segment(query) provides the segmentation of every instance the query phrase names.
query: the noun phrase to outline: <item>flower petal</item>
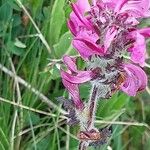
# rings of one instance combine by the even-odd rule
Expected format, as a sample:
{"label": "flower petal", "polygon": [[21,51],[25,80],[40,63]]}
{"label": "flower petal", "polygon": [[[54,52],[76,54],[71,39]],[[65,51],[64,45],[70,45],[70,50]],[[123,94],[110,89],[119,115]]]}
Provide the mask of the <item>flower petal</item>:
{"label": "flower petal", "polygon": [[139,29],[138,32],[145,37],[148,38],[150,37],[150,28],[142,28],[144,29]]}
{"label": "flower petal", "polygon": [[125,22],[125,23],[130,24],[134,26],[138,25],[139,23],[139,21],[134,17],[128,17],[126,21]]}
{"label": "flower petal", "polygon": [[135,65],[131,64],[124,64],[124,69],[126,72],[126,79],[124,83],[122,85],[121,90],[125,92],[126,93],[131,96],[135,96],[137,92],[142,90],[146,88],[147,82],[147,76],[143,70],[139,67]]}
{"label": "flower petal", "polygon": [[61,75],[63,84],[69,92],[71,95],[75,104],[77,109],[81,109],[83,108],[83,104],[81,100],[80,101],[79,91],[79,87],[78,89],[79,84],[89,81],[94,77],[94,73],[91,71],[79,71],[78,72],[77,67],[75,63],[76,60],[75,59],[70,57],[66,55],[66,56],[63,57],[63,60],[68,69],[67,72],[66,72],[62,70],[61,71]]}
{"label": "flower petal", "polygon": [[90,71],[80,71],[75,75],[70,74],[62,70],[61,73],[62,78],[74,84],[79,84],[84,83],[91,80],[93,78],[94,74]]}
{"label": "flower petal", "polygon": [[96,33],[94,34],[91,32],[84,30],[86,31],[82,31],[74,38],[73,43],[73,45],[78,51],[83,58],[90,58],[88,57],[95,54],[102,55],[103,55],[104,51],[103,47],[102,49],[98,44],[95,43],[98,41],[99,37]]}
{"label": "flower petal", "polygon": [[73,44],[74,46],[79,52],[83,58],[89,58],[89,56],[91,56],[95,54],[102,55],[104,54],[104,52],[103,48],[98,47],[98,45],[97,45],[92,42],[85,39],[76,39],[78,38],[74,39]]}
{"label": "flower petal", "polygon": [[[77,28],[81,26],[83,26],[87,28],[88,29],[92,29],[92,24],[91,23],[84,15],[85,11],[83,14],[83,10],[79,7],[77,3],[73,4],[71,4],[73,12],[71,13],[70,17],[70,21],[68,23],[70,28],[71,22],[73,24],[75,28]],[[72,31],[72,28],[71,29]]]}
{"label": "flower petal", "polygon": [[88,0],[78,0],[75,4],[71,4],[73,11],[70,15],[70,18],[67,23],[69,28],[70,28],[70,31],[74,34],[72,35],[76,35],[80,28],[81,27],[85,27],[89,29],[91,29],[91,24],[88,20],[84,15],[86,14],[84,13],[90,10],[90,6]]}
{"label": "flower petal", "polygon": [[63,85],[64,85],[71,95],[71,96],[73,99],[73,101],[77,109],[82,109],[83,107],[83,103],[80,99],[79,91],[78,84],[74,84],[69,82],[66,80],[62,78]]}
{"label": "flower petal", "polygon": [[70,18],[67,22],[67,24],[71,32],[74,36],[77,34],[78,28],[79,23],[77,23],[76,19],[72,17],[73,18]]}
{"label": "flower petal", "polygon": [[117,12],[120,11],[120,10],[123,6],[126,2],[127,3],[128,0],[119,0],[117,4],[116,2],[115,10],[113,11]]}
{"label": "flower petal", "polygon": [[130,14],[132,16],[137,18],[142,17],[149,17],[150,15],[150,9],[149,11],[150,5],[150,1],[148,0],[128,0],[128,1],[122,8],[120,12],[128,12],[128,14]]}
{"label": "flower petal", "polygon": [[145,39],[142,35],[137,32],[135,34],[135,40],[136,40],[132,48],[130,48],[131,52],[131,59],[134,63],[138,63],[142,66],[144,66],[145,62],[146,54],[146,46]]}
{"label": "flower petal", "polygon": [[106,52],[109,47],[114,39],[117,33],[117,29],[114,27],[110,28],[109,28],[106,33],[104,41],[104,45],[105,51]]}
{"label": "flower petal", "polygon": [[84,14],[82,14],[78,7],[78,5],[74,4],[72,4],[72,8],[74,13],[77,17],[79,21],[83,23],[88,29],[91,29],[91,23],[86,19],[88,18],[84,17]]}
{"label": "flower petal", "polygon": [[145,64],[146,52],[146,44],[144,36],[138,32],[138,30],[131,32],[129,36],[134,40],[135,40],[134,45],[133,43],[132,47],[129,48],[129,50],[131,53],[131,60],[135,63],[139,63],[141,67],[142,65],[142,68]]}
{"label": "flower petal", "polygon": [[84,15],[84,13],[90,10],[90,5],[88,0],[77,0],[76,4],[78,7],[82,15]]}
{"label": "flower petal", "polygon": [[75,59],[70,57],[71,56],[66,55],[64,57],[63,55],[63,60],[65,64],[71,72],[78,72],[76,64],[75,65],[76,60]]}

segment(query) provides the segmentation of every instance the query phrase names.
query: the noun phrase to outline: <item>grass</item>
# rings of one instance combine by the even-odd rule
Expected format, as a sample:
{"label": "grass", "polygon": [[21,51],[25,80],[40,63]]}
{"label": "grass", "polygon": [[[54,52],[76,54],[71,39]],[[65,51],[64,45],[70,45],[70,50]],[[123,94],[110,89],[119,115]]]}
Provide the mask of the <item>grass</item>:
{"label": "grass", "polygon": [[[60,96],[67,96],[66,92],[61,82],[59,71],[59,69],[62,63],[61,57],[65,54],[77,55],[71,45],[71,35],[66,25],[66,21],[71,11],[68,1],[64,0],[2,0],[0,2],[0,86],[0,150],[72,150],[76,150],[78,143],[76,136],[79,127],[69,127],[66,123],[65,111],[57,101],[56,98]],[[132,150],[148,150],[150,146],[150,98],[150,90],[148,86],[146,91],[137,95],[135,98],[131,98],[120,92],[114,95],[110,101],[100,101],[98,107],[96,123],[98,127],[103,127],[111,124],[113,128],[113,133],[109,142],[105,145],[97,149]],[[82,98],[86,99],[87,97],[88,86],[81,87]],[[141,26],[149,26],[150,22],[149,19],[142,22]],[[146,69],[147,74],[149,75],[150,62],[147,62]],[[91,146],[88,150],[95,150]],[[80,61],[79,66],[84,65]],[[150,48],[148,45],[148,50],[150,53]]]}

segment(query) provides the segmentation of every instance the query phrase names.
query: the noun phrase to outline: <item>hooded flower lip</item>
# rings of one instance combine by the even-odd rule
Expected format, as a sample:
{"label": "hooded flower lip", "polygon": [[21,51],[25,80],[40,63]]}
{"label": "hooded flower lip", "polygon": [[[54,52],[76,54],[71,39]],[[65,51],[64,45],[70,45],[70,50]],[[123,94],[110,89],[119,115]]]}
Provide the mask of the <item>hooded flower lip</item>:
{"label": "hooded flower lip", "polygon": [[85,17],[84,16],[84,11],[83,13],[81,8],[81,11],[79,6],[79,9],[77,4],[72,4],[72,8],[74,13],[73,15],[75,15],[79,20],[77,21],[79,21],[85,26],[89,29],[91,29],[91,24],[87,18]]}
{"label": "hooded flower lip", "polygon": [[83,107],[83,103],[80,99],[79,92],[79,84],[84,83],[91,80],[92,79],[94,75],[92,71],[78,71],[75,63],[75,59],[70,57],[66,55],[66,56],[63,57],[63,60],[68,69],[66,72],[62,70],[61,69],[61,73],[62,81],[64,85],[71,95],[72,98],[75,105],[77,109],[82,109]]}
{"label": "hooded flower lip", "polygon": [[140,34],[147,38],[149,38],[150,36],[150,28],[142,28],[144,29],[139,29],[138,32]]}
{"label": "hooded flower lip", "polygon": [[134,37],[135,41],[133,45],[130,49],[131,55],[131,59],[133,62],[138,64],[143,67],[145,65],[146,53],[146,43],[145,39],[143,35],[136,31],[135,33],[134,31],[133,39]]}
{"label": "hooded flower lip", "polygon": [[84,13],[90,10],[90,6],[88,1],[87,0],[83,1],[84,0],[78,0],[75,4],[71,4],[73,11],[70,15],[70,19],[68,21],[68,27],[69,27],[71,32],[72,32],[74,36],[76,36],[80,29],[80,28],[85,27],[89,29],[91,29],[91,25],[87,18],[85,16],[84,18]]}
{"label": "hooded flower lip", "polygon": [[[96,0],[92,0],[91,6],[88,0],[77,0],[77,2],[72,5],[73,12],[72,12],[68,21],[68,25],[70,29],[74,36],[73,45],[84,59],[88,59],[91,56],[96,54],[101,56],[109,54],[110,49],[115,48],[114,41],[119,40],[120,45],[120,49],[128,50],[125,48],[128,47],[131,54],[131,58],[134,63],[138,63],[142,66],[144,66],[146,47],[144,37],[150,37],[150,28],[140,29],[136,29],[136,25],[139,24],[138,19],[150,16],[150,1],[148,0],[100,0],[102,1]],[[122,40],[128,38],[132,32],[133,29],[137,33],[129,40],[137,42],[130,43],[130,47],[124,43],[120,43],[122,37]],[[142,40],[141,42],[139,38]]]}
{"label": "hooded flower lip", "polygon": [[135,96],[137,92],[142,90],[145,89],[148,81],[147,80],[147,76],[143,70],[139,67],[135,65],[131,64],[124,64],[124,69],[126,73],[126,79],[123,83],[121,87],[121,90],[125,92],[127,94],[131,96]]}
{"label": "hooded flower lip", "polygon": [[127,0],[127,2],[121,9],[121,11],[123,11],[127,12],[132,16],[136,18],[145,17],[149,17],[150,15],[150,9],[149,11],[150,5],[150,1],[148,0]]}
{"label": "hooded flower lip", "polygon": [[78,51],[83,58],[89,58],[90,56],[95,54],[102,55],[104,54],[104,48],[98,46],[96,43],[97,42],[99,38],[98,35],[91,32],[84,31],[80,31],[80,33],[75,37],[73,41],[73,45]]}
{"label": "hooded flower lip", "polygon": [[105,52],[106,52],[108,48],[109,48],[117,33],[117,29],[114,27],[111,28],[110,27],[106,33],[104,41]]}
{"label": "hooded flower lip", "polygon": [[136,18],[145,17],[149,17],[150,15],[150,9],[149,11],[150,5],[150,1],[148,0],[102,0],[104,4],[105,2],[108,6],[109,3],[109,6],[113,6],[111,7],[115,10],[114,11],[118,13],[118,12],[120,13],[124,12],[128,13],[131,17],[132,16]]}

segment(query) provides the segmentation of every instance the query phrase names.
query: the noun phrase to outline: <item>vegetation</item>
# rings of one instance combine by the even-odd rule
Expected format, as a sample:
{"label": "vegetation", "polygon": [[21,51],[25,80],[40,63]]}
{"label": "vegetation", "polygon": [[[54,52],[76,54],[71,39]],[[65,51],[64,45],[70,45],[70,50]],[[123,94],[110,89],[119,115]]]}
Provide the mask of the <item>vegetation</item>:
{"label": "vegetation", "polygon": [[[71,45],[72,36],[67,27],[66,22],[69,16],[71,9],[67,0],[1,0],[0,3],[0,150],[76,150],[78,145],[78,141],[76,137],[78,130],[78,126],[71,127],[66,124],[65,112],[57,100],[57,97],[63,96],[66,97],[68,96],[61,82],[60,74],[59,70],[62,64],[61,58],[65,54],[78,55]],[[96,117],[97,119],[96,123],[99,128],[106,126],[112,125],[112,135],[107,144],[101,146],[102,150],[108,149],[119,150],[148,150],[150,146],[150,89],[147,87],[146,91],[140,93],[135,97],[130,97],[120,92],[116,94],[109,100],[100,100],[99,103]],[[87,97],[89,89],[88,85],[81,86],[81,96],[85,101]],[[149,78],[150,71],[150,62],[148,57],[147,62],[147,66],[144,68]],[[141,26],[150,26],[150,18],[142,22]],[[85,66],[83,60],[78,60],[78,65],[81,69]],[[148,53],[150,53],[150,44],[148,47]],[[94,146],[89,149],[94,150]]]}

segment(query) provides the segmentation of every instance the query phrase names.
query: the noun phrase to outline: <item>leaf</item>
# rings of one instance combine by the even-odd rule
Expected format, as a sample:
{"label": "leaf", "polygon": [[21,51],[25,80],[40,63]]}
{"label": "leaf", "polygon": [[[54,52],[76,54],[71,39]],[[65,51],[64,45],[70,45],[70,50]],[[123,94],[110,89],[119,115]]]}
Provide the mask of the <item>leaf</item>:
{"label": "leaf", "polygon": [[16,38],[14,45],[19,48],[26,48],[26,45],[20,41],[20,40]]}
{"label": "leaf", "polygon": [[17,4],[15,1],[16,0],[9,0],[7,1],[12,8],[17,11],[21,11],[21,9]]}
{"label": "leaf", "polygon": [[15,42],[11,41],[10,40],[7,44],[7,49],[14,54],[20,56],[22,56],[24,53],[25,52],[24,49],[20,48],[15,45]]}
{"label": "leaf", "polygon": [[[12,18],[13,20],[13,27],[15,27],[21,25],[22,21],[21,23],[21,17],[19,15],[15,14],[15,16],[14,14]],[[18,28],[17,27],[17,29],[18,29]]]}
{"label": "leaf", "polygon": [[63,25],[63,24],[65,21],[65,14],[63,9],[65,2],[65,0],[55,0],[52,10],[50,24],[49,36],[50,44],[53,45],[57,43],[59,39],[61,31],[61,29]]}
{"label": "leaf", "polygon": [[126,105],[130,98],[131,97],[129,97],[126,95],[122,93],[122,94],[118,96],[118,94],[114,95],[111,99],[107,100],[105,100],[101,101],[100,107],[98,113],[99,115],[97,116],[105,117],[103,118],[107,117],[111,118],[111,116],[115,117],[113,116],[118,113],[118,112],[122,110],[122,108]]}
{"label": "leaf", "polygon": [[86,84],[81,84],[80,87],[80,95],[81,99],[83,99],[88,100],[89,94],[90,96],[90,91],[91,85],[88,83],[84,83]]}
{"label": "leaf", "polygon": [[8,20],[11,19],[12,15],[12,11],[13,11],[11,6],[10,6],[7,2],[3,4],[0,8],[0,21],[4,22],[2,23],[7,23]]}
{"label": "leaf", "polygon": [[71,43],[72,41],[72,36],[70,32],[67,32],[63,35],[62,36],[57,44],[54,45],[54,47],[55,53],[58,58],[60,58],[65,54],[75,55],[76,53],[76,52],[73,48]]}
{"label": "leaf", "polygon": [[140,141],[142,141],[143,136],[146,129],[145,128],[145,127],[131,126],[129,129],[129,134],[133,136],[131,137],[130,135],[130,138],[132,138],[132,146],[136,149],[137,149],[141,146]]}
{"label": "leaf", "polygon": [[56,66],[59,64],[54,65],[52,69],[49,71],[51,75],[50,74],[51,79],[55,80],[59,78],[60,78],[60,71],[58,66]]}

